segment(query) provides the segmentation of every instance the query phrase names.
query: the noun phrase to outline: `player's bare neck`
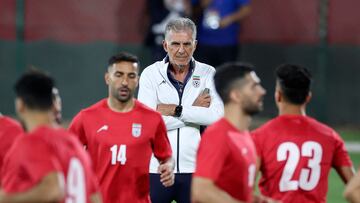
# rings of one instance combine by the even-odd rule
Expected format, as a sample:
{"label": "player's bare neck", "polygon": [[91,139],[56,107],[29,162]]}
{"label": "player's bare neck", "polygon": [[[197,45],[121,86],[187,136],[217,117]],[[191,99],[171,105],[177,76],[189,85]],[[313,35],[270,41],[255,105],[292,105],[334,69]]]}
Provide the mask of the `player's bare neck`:
{"label": "player's bare neck", "polygon": [[133,99],[131,99],[126,102],[121,102],[113,98],[109,97],[107,101],[109,108],[113,111],[123,113],[127,112],[132,111],[135,105],[135,100]]}
{"label": "player's bare neck", "polygon": [[57,126],[55,122],[55,118],[52,111],[49,112],[31,112],[26,114],[28,115],[24,115],[24,121],[26,129],[27,132],[31,132],[39,127],[44,126],[54,127]]}
{"label": "player's bare neck", "polygon": [[306,116],[306,110],[305,105],[298,105],[286,104],[282,104],[284,105],[279,105],[279,115],[299,115]]}
{"label": "player's bare neck", "polygon": [[251,118],[250,116],[243,113],[240,108],[234,108],[230,106],[226,105],[225,104],[224,111],[224,117],[234,126],[240,131],[247,131],[249,127],[251,122]]}

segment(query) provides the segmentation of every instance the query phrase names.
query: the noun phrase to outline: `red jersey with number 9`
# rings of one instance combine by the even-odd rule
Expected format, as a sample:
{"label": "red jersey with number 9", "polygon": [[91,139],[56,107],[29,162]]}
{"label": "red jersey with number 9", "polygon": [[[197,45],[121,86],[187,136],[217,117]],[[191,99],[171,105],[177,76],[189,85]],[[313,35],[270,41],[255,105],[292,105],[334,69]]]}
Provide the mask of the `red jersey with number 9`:
{"label": "red jersey with number 9", "polygon": [[59,172],[64,179],[66,197],[63,202],[84,203],[90,203],[90,196],[98,191],[96,178],[91,169],[92,168],[90,160],[86,152],[82,147],[80,143],[64,129],[54,129],[46,126],[43,126],[36,129],[27,135],[18,138],[9,151],[4,160],[4,164],[1,176],[2,186],[6,193],[13,193],[24,192],[35,186],[48,174],[54,172]]}
{"label": "red jersey with number 9", "polygon": [[268,122],[259,128],[252,132],[261,164],[260,170],[262,175],[259,184],[260,190],[262,194],[268,196],[286,203],[312,203],[325,203],[328,184],[328,177],[331,167],[340,166],[352,166],[352,163],[341,138],[334,130],[310,117],[297,115],[282,115]]}

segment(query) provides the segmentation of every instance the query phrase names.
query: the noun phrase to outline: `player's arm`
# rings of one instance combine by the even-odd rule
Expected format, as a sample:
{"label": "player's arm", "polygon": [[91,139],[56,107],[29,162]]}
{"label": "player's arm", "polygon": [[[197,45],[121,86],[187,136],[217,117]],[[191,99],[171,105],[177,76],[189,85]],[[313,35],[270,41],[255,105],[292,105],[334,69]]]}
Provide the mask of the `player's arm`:
{"label": "player's arm", "polygon": [[166,187],[172,186],[174,183],[174,176],[175,178],[173,171],[174,171],[175,163],[174,159],[171,157],[163,161],[160,161],[160,164],[158,168],[158,172],[160,173],[160,182]]}
{"label": "player's arm", "polygon": [[64,176],[57,172],[51,172],[43,178],[41,180],[38,184],[28,190],[24,192],[7,194],[3,191],[0,192],[0,203],[40,203],[55,202],[59,202],[63,200],[65,196],[64,185]]}
{"label": "player's arm", "polygon": [[241,201],[239,201],[233,198],[227,193],[222,190],[214,184],[213,180],[206,178],[201,177],[197,177],[195,176],[192,181],[192,202],[197,203],[215,203],[219,202],[236,203],[241,203]]}
{"label": "player's arm", "polygon": [[338,167],[336,166],[334,167],[337,172],[341,178],[344,183],[347,184],[350,180],[355,174],[354,170],[352,166],[340,166]]}
{"label": "player's arm", "polygon": [[332,165],[339,175],[344,183],[347,184],[354,175],[355,173],[352,162],[348,153],[346,149],[345,144],[341,137],[334,131],[333,130],[333,134],[335,142],[334,157],[333,155]]}
{"label": "player's arm", "polygon": [[349,181],[346,187],[343,195],[349,202],[354,203],[360,203],[360,169],[355,176]]}

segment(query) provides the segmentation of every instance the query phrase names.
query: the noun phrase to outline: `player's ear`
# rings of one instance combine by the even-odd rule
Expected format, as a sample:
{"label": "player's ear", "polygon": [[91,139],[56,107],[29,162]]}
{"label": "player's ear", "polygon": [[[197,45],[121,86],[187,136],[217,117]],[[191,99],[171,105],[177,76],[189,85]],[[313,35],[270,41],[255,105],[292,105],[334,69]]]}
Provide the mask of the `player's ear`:
{"label": "player's ear", "polygon": [[21,99],[17,97],[15,100],[15,107],[16,111],[18,114],[22,114],[25,110],[25,105],[22,99]]}
{"label": "player's ear", "polygon": [[239,103],[241,99],[241,94],[237,89],[233,89],[232,91],[231,89],[229,95],[230,101],[235,101],[233,102]]}
{"label": "player's ear", "polygon": [[166,51],[164,52],[168,52],[168,45],[166,41],[167,40],[163,40],[163,44],[162,42],[163,46],[163,49]]}
{"label": "player's ear", "polygon": [[307,96],[305,102],[305,104],[309,103],[312,97],[312,92],[310,91]]}
{"label": "player's ear", "polygon": [[109,85],[110,78],[109,71],[106,71],[104,77],[106,84]]}
{"label": "player's ear", "polygon": [[282,94],[280,90],[276,89],[275,92],[274,97],[276,102],[281,102],[282,100]]}

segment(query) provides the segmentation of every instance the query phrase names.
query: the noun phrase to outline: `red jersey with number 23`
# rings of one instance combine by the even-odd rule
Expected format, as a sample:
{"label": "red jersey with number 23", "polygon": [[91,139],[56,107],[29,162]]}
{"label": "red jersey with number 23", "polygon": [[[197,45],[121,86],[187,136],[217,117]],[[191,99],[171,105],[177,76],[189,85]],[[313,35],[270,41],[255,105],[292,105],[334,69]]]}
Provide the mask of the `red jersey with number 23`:
{"label": "red jersey with number 23", "polygon": [[262,175],[259,184],[262,194],[268,196],[286,203],[325,203],[328,184],[328,177],[331,167],[353,166],[345,147],[344,143],[338,134],[334,130],[310,117],[297,115],[282,115],[268,122],[253,132],[252,133],[261,162],[261,166],[260,170]]}
{"label": "red jersey with number 23", "polygon": [[165,160],[171,157],[172,154],[170,145],[167,136],[166,128],[161,115],[135,100],[135,106],[131,111],[123,113],[112,111],[107,104],[107,99],[103,99],[89,108],[82,110],[73,120],[70,126],[69,130],[76,134],[80,140],[86,147],[93,161],[95,169],[103,196],[104,202],[119,203],[146,203],[150,202],[149,191],[149,166],[152,152],[158,160]]}
{"label": "red jersey with number 23", "polygon": [[25,192],[38,184],[44,177],[50,173],[55,172],[61,174],[64,179],[65,199],[61,202],[83,202],[90,203],[90,196],[98,191],[98,187],[96,177],[92,171],[91,162],[89,157],[77,139],[69,135],[70,133],[63,129],[54,129],[46,126],[42,126],[37,128],[32,132],[18,138],[5,157],[3,169],[1,174],[2,186],[6,193],[12,193]]}
{"label": "red jersey with number 23", "polygon": [[255,178],[256,162],[256,152],[254,144],[249,132],[248,131],[240,132],[228,121],[224,118],[223,118],[207,128],[202,137],[198,150],[195,177],[200,177],[209,179],[214,181],[215,185],[227,193],[235,199],[246,202],[251,202],[253,194],[253,186]]}

